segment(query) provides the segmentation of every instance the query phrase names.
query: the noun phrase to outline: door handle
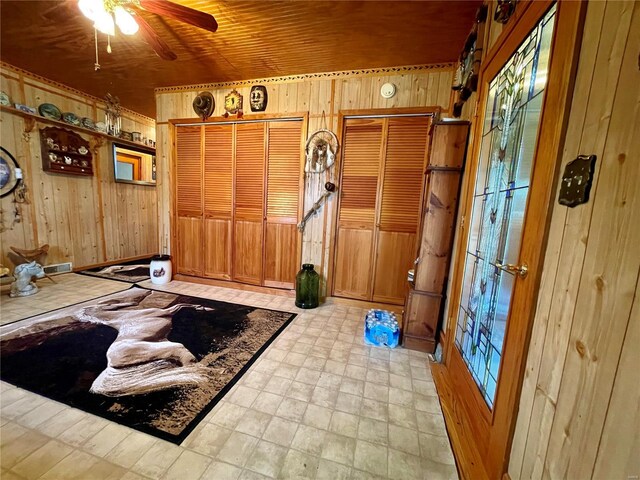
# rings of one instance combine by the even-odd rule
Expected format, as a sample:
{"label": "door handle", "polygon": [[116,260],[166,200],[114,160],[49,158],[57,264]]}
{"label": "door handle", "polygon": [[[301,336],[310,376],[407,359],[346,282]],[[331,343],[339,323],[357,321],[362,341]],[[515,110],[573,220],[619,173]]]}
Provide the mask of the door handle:
{"label": "door handle", "polygon": [[509,264],[504,264],[496,263],[495,266],[501,270],[516,274],[522,278],[526,277],[528,273],[528,265],[525,263],[521,265]]}

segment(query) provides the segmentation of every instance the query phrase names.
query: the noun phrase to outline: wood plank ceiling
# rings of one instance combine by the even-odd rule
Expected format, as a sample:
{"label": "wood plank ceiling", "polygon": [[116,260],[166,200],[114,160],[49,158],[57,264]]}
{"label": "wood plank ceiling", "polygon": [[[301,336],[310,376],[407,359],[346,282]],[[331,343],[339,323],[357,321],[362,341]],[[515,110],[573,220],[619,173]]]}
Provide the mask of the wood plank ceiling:
{"label": "wood plank ceiling", "polygon": [[240,80],[306,73],[455,61],[481,1],[315,1],[177,0],[175,2],[213,14],[219,24],[218,32],[211,33],[145,12],[144,17],[178,56],[176,61],[161,60],[142,39],[139,33],[128,38],[118,32],[112,40],[113,54],[106,54],[106,36],[99,34],[100,71],[94,72],[94,33],[89,20],[82,16],[74,2],[67,7],[61,6],[57,15],[43,15],[55,5],[52,1],[1,0],[0,5],[0,57],[3,61],[99,97],[109,92],[119,96],[124,106],[150,116],[155,114],[154,87]]}

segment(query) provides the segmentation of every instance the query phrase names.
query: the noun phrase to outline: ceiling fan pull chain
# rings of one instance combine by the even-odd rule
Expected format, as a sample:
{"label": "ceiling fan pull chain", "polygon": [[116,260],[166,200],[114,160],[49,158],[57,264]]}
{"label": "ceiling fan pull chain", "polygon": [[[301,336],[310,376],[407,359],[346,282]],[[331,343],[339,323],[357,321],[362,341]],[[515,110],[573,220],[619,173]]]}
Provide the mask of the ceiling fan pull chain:
{"label": "ceiling fan pull chain", "polygon": [[95,51],[95,55],[96,55],[94,67],[95,71],[99,71],[101,67],[99,63],[98,52],[98,44],[97,29],[94,28]]}

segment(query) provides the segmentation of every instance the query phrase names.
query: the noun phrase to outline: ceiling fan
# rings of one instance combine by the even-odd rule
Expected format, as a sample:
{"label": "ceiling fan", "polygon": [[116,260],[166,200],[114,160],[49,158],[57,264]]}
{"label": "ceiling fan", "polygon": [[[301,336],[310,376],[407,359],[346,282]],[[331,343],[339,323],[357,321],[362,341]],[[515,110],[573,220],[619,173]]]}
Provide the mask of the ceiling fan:
{"label": "ceiling fan", "polygon": [[[159,57],[165,60],[176,60],[177,56],[159,36],[142,16],[147,12],[166,17],[212,32],[217,30],[218,24],[212,15],[166,0],[77,0],[70,0],[62,3],[68,7],[75,3],[82,14],[93,22],[96,33],[96,57],[95,70],[100,68],[97,57],[97,31],[104,33],[109,37],[115,35],[115,25],[124,35],[133,35],[139,31],[144,39],[156,53]],[[44,17],[52,19],[60,17],[59,5],[44,13]],[[110,54],[110,41],[107,50]]]}

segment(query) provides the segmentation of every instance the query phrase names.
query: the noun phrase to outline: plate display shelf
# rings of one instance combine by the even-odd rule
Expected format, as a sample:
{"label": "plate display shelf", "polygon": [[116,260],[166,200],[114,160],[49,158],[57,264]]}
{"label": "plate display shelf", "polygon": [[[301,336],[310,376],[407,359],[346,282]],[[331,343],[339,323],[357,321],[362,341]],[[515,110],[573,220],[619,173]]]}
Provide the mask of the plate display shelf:
{"label": "plate display shelf", "polygon": [[0,112],[4,112],[23,117],[25,120],[24,133],[28,134],[34,130],[36,123],[46,124],[90,135],[97,139],[96,145],[92,145],[92,147],[98,147],[104,144],[106,140],[111,140],[123,144],[147,151],[149,153],[155,155],[155,149],[144,144],[128,140],[102,132],[71,124],[65,122],[60,120],[56,120],[41,116],[37,114],[33,114],[8,106],[0,105]]}

